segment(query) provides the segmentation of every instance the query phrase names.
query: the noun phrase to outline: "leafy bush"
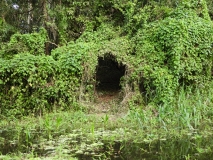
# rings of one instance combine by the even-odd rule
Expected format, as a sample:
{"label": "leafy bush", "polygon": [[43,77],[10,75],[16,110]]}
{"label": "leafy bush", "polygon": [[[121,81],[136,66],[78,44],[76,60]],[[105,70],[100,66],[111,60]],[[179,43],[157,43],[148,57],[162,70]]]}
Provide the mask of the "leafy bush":
{"label": "leafy bush", "polygon": [[133,40],[135,46],[136,54],[140,61],[136,66],[136,74],[142,75],[139,78],[145,89],[145,94],[149,97],[149,101],[162,102],[171,102],[174,100],[175,94],[180,85],[201,86],[208,82],[211,78],[212,62],[212,52],[213,30],[213,24],[203,10],[202,15],[198,15],[197,12],[186,5],[191,3],[185,3],[170,14],[170,16],[161,21],[158,21],[151,23],[137,33]]}
{"label": "leafy bush", "polygon": [[8,24],[1,18],[0,19],[0,42],[5,42],[9,41],[9,37],[16,32],[16,29],[12,26]]}
{"label": "leafy bush", "polygon": [[56,72],[59,69],[56,63],[51,57],[41,56],[35,56],[28,54],[19,54],[10,60],[1,60],[2,62],[0,65],[0,75],[1,83],[0,87],[1,93],[0,99],[1,107],[1,113],[7,114],[9,108],[13,114],[19,114],[34,113],[40,110],[50,109],[49,101],[50,102],[54,100],[51,100],[57,97],[57,95],[54,91],[54,84]]}
{"label": "leafy bush", "polygon": [[[98,58],[103,57],[107,54],[112,55],[119,64],[125,65],[125,74],[121,81],[122,89],[127,97],[129,91],[135,93],[136,97],[132,96],[132,101],[141,103],[143,98],[145,101],[157,103],[174,102],[180,86],[191,86],[199,88],[206,86],[211,79],[212,67],[212,54],[213,26],[209,16],[205,1],[196,2],[189,0],[185,0],[178,3],[176,8],[169,8],[175,4],[161,6],[157,6],[158,3],[152,2],[146,4],[141,2],[125,2],[121,4],[116,1],[108,2],[97,2],[96,6],[91,11],[105,8],[112,7],[105,12],[99,11],[97,16],[93,17],[93,14],[89,14],[91,21],[83,14],[78,13],[77,17],[73,12],[73,7],[69,10],[65,10],[56,21],[55,25],[60,24],[59,29],[65,29],[59,32],[61,40],[66,42],[66,46],[62,46],[52,51],[50,56],[44,56],[44,46],[47,35],[46,30],[42,29],[38,33],[24,34],[15,33],[7,44],[3,44],[0,51],[0,93],[1,113],[10,114],[9,110],[15,114],[41,113],[47,110],[51,110],[57,106],[62,109],[66,109],[70,107],[83,97],[87,100],[91,100],[96,82],[95,76],[98,64]],[[80,30],[76,30],[80,37],[74,41],[67,42],[70,36],[67,32],[68,27],[69,11],[72,12],[70,18],[74,18],[79,24],[83,23]],[[142,9],[135,4],[141,4]],[[67,16],[63,20],[63,15]],[[122,17],[121,22],[118,17]],[[140,96],[139,92],[144,96]]]}
{"label": "leafy bush", "polygon": [[78,92],[79,88],[81,71],[81,67],[78,61],[80,56],[74,56],[67,54],[62,54],[58,61],[56,61],[50,56],[36,56],[29,54],[26,53],[22,54],[17,54],[14,58],[9,60],[1,59],[0,70],[0,95],[1,113],[8,115],[23,115],[32,113],[38,115],[36,114],[41,114],[46,111],[51,111],[56,106],[62,109],[72,106],[70,105],[77,100],[76,96]]}
{"label": "leafy bush", "polygon": [[38,33],[36,32],[29,34],[25,34],[17,33],[12,35],[10,39],[9,43],[5,44],[2,48],[0,55],[3,58],[11,59],[14,55],[21,53],[27,52],[34,55],[43,55],[44,53],[45,43],[47,40],[47,34],[45,29],[41,28],[39,32]]}

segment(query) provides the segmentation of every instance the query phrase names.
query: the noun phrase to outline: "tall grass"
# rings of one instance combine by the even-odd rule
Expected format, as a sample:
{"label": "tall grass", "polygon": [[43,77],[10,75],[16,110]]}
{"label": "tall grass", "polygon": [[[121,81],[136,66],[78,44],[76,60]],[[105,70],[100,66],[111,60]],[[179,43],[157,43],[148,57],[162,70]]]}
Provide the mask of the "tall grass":
{"label": "tall grass", "polygon": [[104,114],[100,116],[85,113],[81,111],[69,112],[58,112],[47,114],[42,117],[24,117],[21,119],[17,119],[9,117],[5,118],[0,121],[0,151],[5,159],[22,159],[27,157],[32,159],[40,157],[40,159],[44,158],[44,155],[55,158],[59,157],[63,159],[70,159],[70,157],[80,157],[83,159],[98,157],[103,159],[119,157],[125,159],[160,159],[164,160],[168,159],[172,160],[181,159],[189,160],[190,159],[211,159],[213,147],[212,133],[213,123],[212,124],[213,116],[213,89],[210,88],[205,91],[197,89],[196,90],[188,89],[180,89],[174,104],[166,104],[157,106],[152,104],[145,106],[132,106],[125,115],[119,118],[110,119],[110,115]]}

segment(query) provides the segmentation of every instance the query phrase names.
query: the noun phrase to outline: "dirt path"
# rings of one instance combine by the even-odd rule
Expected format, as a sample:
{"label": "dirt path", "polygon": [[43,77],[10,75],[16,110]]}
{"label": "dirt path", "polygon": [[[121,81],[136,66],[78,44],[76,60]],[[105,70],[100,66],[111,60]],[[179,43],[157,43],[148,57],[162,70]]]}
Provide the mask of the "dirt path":
{"label": "dirt path", "polygon": [[97,91],[97,96],[96,101],[93,105],[92,110],[88,113],[100,117],[105,117],[106,115],[110,118],[108,119],[114,121],[117,119],[124,116],[126,113],[126,108],[120,105],[120,103],[122,99],[121,93],[118,91],[99,91],[98,93]]}

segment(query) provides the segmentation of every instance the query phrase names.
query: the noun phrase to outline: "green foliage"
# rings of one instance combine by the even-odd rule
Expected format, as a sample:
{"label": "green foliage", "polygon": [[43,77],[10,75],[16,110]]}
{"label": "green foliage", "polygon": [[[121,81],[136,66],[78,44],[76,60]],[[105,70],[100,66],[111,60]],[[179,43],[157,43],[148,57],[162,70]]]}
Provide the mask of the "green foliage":
{"label": "green foliage", "polygon": [[16,32],[16,29],[12,26],[8,24],[1,18],[0,19],[0,42],[3,43],[1,42],[5,42],[9,41],[10,36]]}
{"label": "green foliage", "polygon": [[[34,109],[33,113],[43,112],[41,108],[50,110],[57,105],[64,109],[68,108],[75,105],[77,101],[82,99],[90,101],[94,95],[94,90],[97,82],[95,76],[97,70],[98,58],[112,55],[119,64],[125,65],[125,75],[120,82],[124,96],[128,96],[128,92],[135,92],[130,104],[146,102],[162,103],[175,102],[175,95],[178,94],[180,86],[202,87],[211,81],[212,63],[212,55],[213,27],[208,14],[208,10],[205,1],[196,2],[188,0],[182,1],[176,4],[176,9],[173,1],[169,1],[153,2],[125,1],[122,3],[113,0],[109,2],[103,1],[96,1],[92,7],[88,9],[88,5],[82,2],[76,3],[69,1],[64,2],[59,5],[59,2],[49,4],[56,7],[52,10],[48,10],[47,17],[55,17],[54,19],[50,19],[45,23],[47,30],[42,29],[38,32],[34,32],[30,34],[23,34],[17,33],[11,36],[10,41],[1,46],[0,55],[2,62],[0,66],[0,77],[1,101],[4,106],[2,112],[6,113],[7,109],[17,109],[17,114],[25,114],[29,113],[28,108]],[[50,56],[44,56],[44,46],[47,41],[47,36],[52,35],[48,32],[52,32],[53,39],[59,33],[61,45],[66,43],[66,46],[58,46],[58,48],[52,51]],[[71,35],[77,32],[77,36]],[[166,2],[170,3],[165,6]]]}
{"label": "green foliage", "polygon": [[197,15],[207,20],[210,20],[210,17],[209,17],[207,5],[205,0],[198,1],[188,0],[182,0],[184,1],[180,1],[178,5],[179,10],[180,9],[192,11],[193,10],[197,12],[195,13],[199,14]]}
{"label": "green foliage", "polygon": [[81,81],[83,67],[82,65],[83,53],[76,50],[74,52],[73,47],[71,51],[71,45],[69,46],[56,49],[53,53],[53,57],[57,57],[57,62],[60,67],[59,68],[59,73],[57,74],[57,78],[58,80],[56,84],[57,88],[59,88],[59,97],[61,97],[60,102],[61,103],[62,103],[64,108],[68,108],[73,105],[73,103],[77,101],[79,97],[79,89]]}
{"label": "green foliage", "polygon": [[[119,37],[119,32],[113,29],[111,25],[101,25],[96,32],[91,32],[87,31],[83,33],[81,37],[75,42],[71,42],[66,46],[61,47],[53,51],[52,54],[55,60],[61,61],[62,59],[68,63],[61,62],[61,67],[65,76],[66,72],[70,72],[67,67],[65,69],[63,65],[68,64],[72,67],[73,71],[72,71],[80,82],[81,82],[79,96],[80,100],[86,100],[91,101],[94,97],[94,88],[96,84],[95,74],[96,74],[98,62],[98,57],[103,57],[107,54],[114,55],[119,63],[128,64],[128,58],[127,54],[129,53],[128,49],[130,48],[129,43],[127,37]],[[79,85],[75,86],[72,86],[72,88],[78,88]],[[67,83],[70,83],[68,79]]]}
{"label": "green foliage", "polygon": [[51,108],[50,104],[57,98],[57,94],[53,84],[54,84],[56,72],[58,69],[58,67],[54,60],[50,57],[40,56],[35,56],[28,54],[19,54],[10,60],[2,60],[2,63],[0,65],[0,70],[1,76],[0,74],[1,83],[0,87],[1,93],[0,99],[1,107],[1,113],[8,115],[12,114],[13,115],[21,115],[25,114],[42,112]]}
{"label": "green foliage", "polygon": [[210,18],[211,18],[212,21],[213,19],[213,1],[209,0],[206,0],[207,5]]}
{"label": "green foliage", "polygon": [[80,62],[81,58],[81,54],[77,55],[73,55],[68,53],[61,55],[56,62],[51,56],[36,56],[26,53],[21,54],[19,53],[13,58],[9,60],[1,59],[0,70],[0,93],[1,113],[7,115],[14,115],[18,116],[28,114],[36,114],[34,115],[42,114],[47,111],[53,110],[55,105],[62,109],[70,108],[73,103],[78,99],[77,95],[80,93],[76,92],[79,90],[81,73],[82,68]]}
{"label": "green foliage", "polygon": [[93,31],[89,30],[84,32],[81,36],[76,42],[81,42],[79,43],[88,42],[95,43],[100,44],[100,43],[104,44],[104,41],[110,41],[111,39],[120,37],[121,31],[122,30],[118,28],[113,26],[112,24],[108,23],[102,23],[98,28],[97,26],[97,31]]}
{"label": "green foliage", "polygon": [[[171,159],[176,160],[185,157],[192,159],[211,159],[213,146],[212,133],[212,116],[213,112],[212,103],[212,95],[213,91],[211,82],[209,91],[200,92],[198,89],[195,94],[189,89],[181,88],[179,96],[177,95],[178,102],[172,105],[168,103],[157,106],[153,105],[141,106],[133,106],[126,115],[120,114],[116,115],[100,114],[86,114],[80,111],[70,112],[55,112],[39,117],[24,117],[20,120],[8,117],[4,117],[0,122],[0,128],[3,128],[1,133],[0,150],[4,153],[13,152],[14,154],[6,156],[12,156],[17,155],[17,150],[22,158],[30,153],[32,157],[47,157],[60,154],[66,155],[67,148],[71,148],[68,153],[69,160],[71,155],[77,157],[88,156],[95,157],[101,157],[105,155],[104,159],[115,156],[123,157],[136,160],[146,158],[155,160],[159,157],[166,160]],[[60,146],[60,151],[57,151]],[[52,152],[47,152],[51,149]]]}
{"label": "green foliage", "polygon": [[[72,148],[69,153],[76,156],[99,156],[104,159],[114,156],[124,157],[128,159],[158,158],[165,159],[211,159],[213,145],[212,138],[213,102],[212,77],[212,57],[213,25],[209,15],[205,0],[196,1],[190,0],[175,1],[171,0],[129,1],[125,0],[121,2],[116,0],[105,1],[99,0],[87,3],[83,0],[75,1],[67,0],[57,1],[37,1],[32,6],[33,14],[44,9],[41,2],[47,3],[47,15],[42,14],[35,15],[35,17],[45,16],[44,20],[37,20],[46,26],[46,30],[42,29],[38,32],[34,32],[30,34],[13,33],[20,29],[17,21],[8,25],[5,21],[4,11],[8,13],[16,13],[16,10],[10,11],[6,1],[0,2],[3,6],[0,12],[0,40],[1,44],[0,51],[0,127],[5,129],[0,130],[0,149],[21,151],[20,155],[28,159],[27,151],[32,151],[31,157],[43,155],[38,151],[46,151],[45,156],[49,154],[59,154],[60,159],[70,158],[70,155],[62,156],[68,148]],[[109,104],[113,112],[122,111],[121,107],[128,103],[130,108],[127,115],[118,120],[116,116],[108,114],[94,117],[78,111],[70,114],[67,110],[71,109],[78,110],[84,108],[82,100],[90,107],[96,93],[98,58],[112,57],[120,65],[125,66],[125,74],[120,81],[122,88],[120,96],[124,97],[122,103],[118,105],[117,101]],[[48,43],[59,47],[48,56],[44,54],[44,46],[47,41],[47,35],[55,41]],[[15,15],[8,22],[14,19],[28,19],[29,14],[19,16]],[[22,116],[30,114],[43,116],[29,120]],[[15,117],[22,117],[21,121],[14,122]],[[60,38],[59,44],[55,44],[58,33]],[[54,110],[58,113],[43,114]],[[30,7],[29,3],[35,1],[30,1],[24,5]],[[40,10],[35,8],[41,4]],[[59,112],[63,109],[67,112]]]}
{"label": "green foliage", "polygon": [[35,55],[43,55],[44,53],[45,42],[47,41],[47,37],[46,30],[42,28],[41,28],[39,32],[38,33],[36,32],[29,34],[23,34],[17,33],[11,36],[9,43],[5,44],[2,48],[0,57],[1,56],[3,58],[12,58],[14,55],[26,52]]}
{"label": "green foliage", "polygon": [[209,80],[211,79],[212,59],[213,23],[207,19],[199,17],[195,11],[181,6],[181,9],[177,8],[170,16],[161,21],[151,23],[146,27],[138,32],[133,41],[136,45],[136,54],[141,61],[136,66],[136,75],[141,72],[142,75],[140,81],[145,87],[145,94],[152,100],[160,102],[171,101],[174,99],[178,86],[183,85],[187,85],[194,86],[199,85],[201,86]]}

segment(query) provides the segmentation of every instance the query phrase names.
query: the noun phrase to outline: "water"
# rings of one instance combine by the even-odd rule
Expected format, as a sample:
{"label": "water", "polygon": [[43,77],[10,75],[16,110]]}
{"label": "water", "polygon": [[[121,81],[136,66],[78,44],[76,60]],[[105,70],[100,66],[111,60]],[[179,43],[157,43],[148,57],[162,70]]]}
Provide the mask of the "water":
{"label": "water", "polygon": [[12,128],[9,128],[0,130],[0,152],[4,155],[11,153],[16,153],[20,152],[24,153],[28,153],[32,152],[39,157],[50,157],[55,156],[60,153],[61,154],[65,154],[76,157],[83,160],[101,159],[124,160],[136,160],[140,159],[149,160],[155,160],[159,159],[166,160],[177,160],[201,159],[199,160],[207,159],[211,159],[213,155],[213,145],[212,134],[210,133],[207,135],[203,136],[196,134],[193,135],[191,134],[179,137],[174,137],[170,136],[166,139],[151,139],[153,140],[139,139],[136,135],[135,140],[133,134],[131,137],[131,132],[127,138],[125,134],[122,140],[120,135],[124,133],[121,129],[116,131],[109,131],[100,130],[93,133],[84,133],[80,130],[76,130],[71,133],[54,137],[49,138],[44,136],[42,131],[31,131],[31,137],[27,137],[27,132],[23,129],[19,130]]}

